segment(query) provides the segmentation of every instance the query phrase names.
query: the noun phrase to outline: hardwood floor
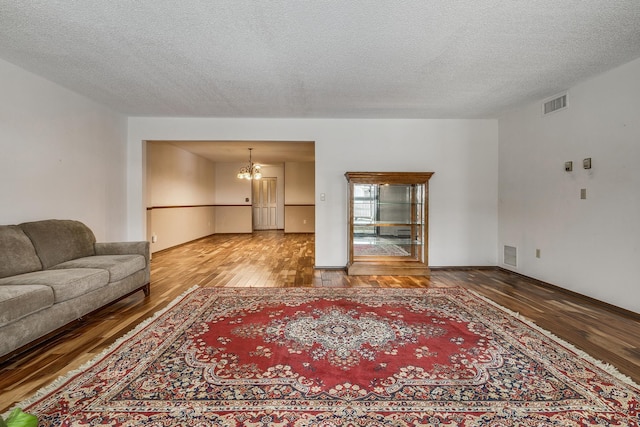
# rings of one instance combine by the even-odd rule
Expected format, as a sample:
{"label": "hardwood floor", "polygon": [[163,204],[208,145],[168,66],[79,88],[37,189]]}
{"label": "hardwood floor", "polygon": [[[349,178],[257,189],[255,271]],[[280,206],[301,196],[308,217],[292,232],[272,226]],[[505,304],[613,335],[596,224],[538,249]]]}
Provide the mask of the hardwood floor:
{"label": "hardwood floor", "polygon": [[560,291],[541,286],[523,277],[496,269],[435,270],[430,277],[362,276],[347,276],[342,270],[314,270],[314,236],[309,234],[284,234],[280,232],[257,232],[253,234],[215,235],[155,254],[151,264],[151,295],[147,298],[140,292],[94,313],[56,337],[21,355],[0,365],[0,414],[28,397],[60,376],[83,365],[141,322],[151,316],[192,286],[315,287],[346,286],[351,287],[463,287],[471,289],[522,315],[600,360],[612,365],[640,384],[640,317],[617,312],[606,307]]}

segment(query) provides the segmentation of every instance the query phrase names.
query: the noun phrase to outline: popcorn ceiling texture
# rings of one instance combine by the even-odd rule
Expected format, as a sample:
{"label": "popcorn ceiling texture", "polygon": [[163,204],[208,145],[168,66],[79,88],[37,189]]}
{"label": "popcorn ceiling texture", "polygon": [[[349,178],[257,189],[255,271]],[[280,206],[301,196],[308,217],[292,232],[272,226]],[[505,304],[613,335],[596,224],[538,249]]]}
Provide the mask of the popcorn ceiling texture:
{"label": "popcorn ceiling texture", "polygon": [[0,57],[106,105],[123,114],[139,116],[449,118],[497,117],[501,111],[555,94],[580,81],[640,57],[640,0],[546,0],[534,1],[464,0],[452,1],[430,0],[182,0],[103,1],[99,0],[38,1],[0,0]]}

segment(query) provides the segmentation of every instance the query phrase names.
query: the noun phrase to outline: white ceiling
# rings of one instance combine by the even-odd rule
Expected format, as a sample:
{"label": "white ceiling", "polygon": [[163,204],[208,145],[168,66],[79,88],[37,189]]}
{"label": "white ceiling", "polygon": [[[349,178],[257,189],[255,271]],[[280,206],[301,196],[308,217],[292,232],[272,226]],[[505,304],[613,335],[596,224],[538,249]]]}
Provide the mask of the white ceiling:
{"label": "white ceiling", "polygon": [[216,162],[249,162],[249,148],[252,148],[252,162],[264,165],[271,165],[286,162],[313,162],[315,158],[315,149],[314,142],[309,142],[300,141],[296,142],[288,141],[158,141],[170,144]]}
{"label": "white ceiling", "polygon": [[640,57],[640,0],[173,0],[0,0],[0,57],[130,116],[400,118],[487,118],[524,103],[548,97],[594,75]]}

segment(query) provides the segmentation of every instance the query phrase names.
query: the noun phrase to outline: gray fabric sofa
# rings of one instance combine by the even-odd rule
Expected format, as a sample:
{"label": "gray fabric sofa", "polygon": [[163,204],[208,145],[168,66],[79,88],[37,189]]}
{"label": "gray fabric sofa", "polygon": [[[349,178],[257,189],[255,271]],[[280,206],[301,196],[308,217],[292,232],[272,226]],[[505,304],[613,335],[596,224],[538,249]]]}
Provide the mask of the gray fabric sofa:
{"label": "gray fabric sofa", "polygon": [[145,241],[136,242],[98,243],[92,231],[81,222],[69,220],[45,220],[15,225],[0,225],[0,361],[64,326],[101,307],[139,290],[149,295],[150,270],[149,243]]}

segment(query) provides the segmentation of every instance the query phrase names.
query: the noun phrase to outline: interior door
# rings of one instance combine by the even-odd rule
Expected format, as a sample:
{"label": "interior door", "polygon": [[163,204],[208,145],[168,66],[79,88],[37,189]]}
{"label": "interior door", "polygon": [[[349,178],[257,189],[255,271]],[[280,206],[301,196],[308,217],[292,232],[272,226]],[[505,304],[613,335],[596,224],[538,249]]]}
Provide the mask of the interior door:
{"label": "interior door", "polygon": [[252,187],[253,213],[253,230],[260,230],[277,229],[277,195],[276,191],[277,185],[277,178],[263,178],[259,180],[252,180]]}

